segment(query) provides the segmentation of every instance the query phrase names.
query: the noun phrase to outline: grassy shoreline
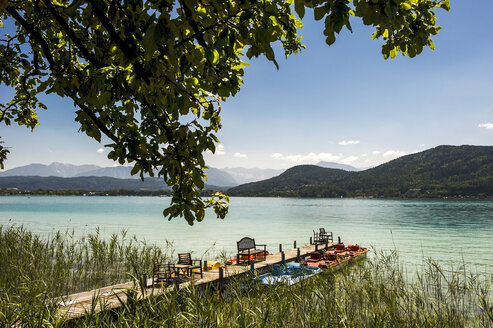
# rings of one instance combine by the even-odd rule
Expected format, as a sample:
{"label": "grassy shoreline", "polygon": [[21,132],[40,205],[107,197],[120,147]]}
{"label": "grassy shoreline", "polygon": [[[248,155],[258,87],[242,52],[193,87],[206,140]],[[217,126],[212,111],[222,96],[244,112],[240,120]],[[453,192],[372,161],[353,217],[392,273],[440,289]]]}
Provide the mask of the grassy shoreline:
{"label": "grassy shoreline", "polygon": [[134,237],[130,237],[124,232],[107,239],[102,238],[98,231],[76,240],[72,234],[58,232],[45,239],[21,227],[0,227],[0,324],[5,326],[15,324],[30,326],[118,327],[122,326],[219,327],[482,327],[493,327],[493,306],[491,294],[492,278],[468,272],[463,267],[451,271],[442,269],[435,261],[429,260],[413,282],[408,280],[395,252],[377,254],[362,264],[351,266],[336,273],[323,274],[291,287],[282,286],[267,288],[247,280],[229,282],[221,299],[212,286],[201,288],[193,287],[178,292],[172,291],[160,297],[143,300],[134,299],[135,290],[129,289],[129,302],[118,309],[88,315],[76,321],[67,322],[56,316],[56,308],[47,305],[50,298],[127,281],[151,271],[152,256],[157,256],[164,261],[170,258],[173,252],[172,244],[162,248],[155,245],[148,245]]}

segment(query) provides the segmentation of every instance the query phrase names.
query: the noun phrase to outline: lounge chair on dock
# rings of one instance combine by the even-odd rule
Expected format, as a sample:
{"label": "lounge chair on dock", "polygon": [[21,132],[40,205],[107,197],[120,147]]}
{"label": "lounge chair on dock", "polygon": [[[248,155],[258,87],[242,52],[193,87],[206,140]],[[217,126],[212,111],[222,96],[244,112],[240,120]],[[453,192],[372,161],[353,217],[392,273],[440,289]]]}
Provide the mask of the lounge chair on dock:
{"label": "lounge chair on dock", "polygon": [[[242,262],[245,263],[249,263],[253,260],[256,260],[257,256],[261,255],[265,258],[267,254],[266,248],[266,244],[256,244],[255,239],[249,237],[245,237],[237,242],[237,250],[238,250],[236,263],[239,264]],[[262,246],[263,250],[256,247]]]}
{"label": "lounge chair on dock", "polygon": [[313,244],[318,245],[323,244],[324,242],[321,237],[319,232],[316,232],[314,229],[313,232]]}
{"label": "lounge chair on dock", "polygon": [[176,265],[175,265],[178,270],[181,274],[186,276],[191,277],[193,273],[200,273],[201,278],[203,278],[203,273],[202,260],[195,260],[191,258],[191,253],[179,253],[178,255],[179,259]]}
{"label": "lounge chair on dock", "polygon": [[327,242],[333,242],[333,233],[331,232],[326,232],[325,228],[319,228],[319,234],[320,238],[323,242],[324,244],[327,240]]}
{"label": "lounge chair on dock", "polygon": [[176,277],[176,269],[174,265],[175,264],[168,263],[164,264],[160,264],[158,258],[154,256],[153,261],[153,276],[152,283],[153,285],[161,283],[170,284],[173,282]]}

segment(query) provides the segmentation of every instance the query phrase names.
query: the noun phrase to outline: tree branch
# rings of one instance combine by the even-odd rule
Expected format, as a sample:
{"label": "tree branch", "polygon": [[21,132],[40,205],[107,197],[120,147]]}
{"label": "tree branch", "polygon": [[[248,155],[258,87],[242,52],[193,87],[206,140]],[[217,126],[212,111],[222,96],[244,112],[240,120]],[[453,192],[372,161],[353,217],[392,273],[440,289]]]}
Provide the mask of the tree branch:
{"label": "tree branch", "polygon": [[179,0],[181,6],[190,25],[194,31],[196,35],[196,38],[199,44],[205,48],[206,46],[207,48],[207,44],[204,39],[202,33],[200,33],[200,30],[195,20],[193,19],[191,11],[183,0]]}
{"label": "tree branch", "polygon": [[80,39],[76,36],[74,32],[69,26],[65,20],[64,20],[53,6],[50,0],[43,0],[43,1],[48,9],[54,17],[58,23],[67,34],[68,36],[82,53],[85,58],[94,65],[99,68],[106,66],[96,58],[93,53],[88,50]]}
{"label": "tree branch", "polygon": [[[103,133],[115,143],[119,143],[120,139],[116,136],[107,128],[105,124],[103,124],[91,109],[85,105],[79,102],[77,97],[75,95],[71,95],[72,99],[76,102],[77,106],[87,115],[88,115],[92,122],[97,126],[99,130]],[[152,162],[133,156],[127,154],[126,157],[135,161],[141,165],[142,167],[146,167],[145,163],[149,163],[153,165],[158,165],[158,162]]]}
{"label": "tree branch", "polygon": [[34,40],[35,39],[40,46],[48,62],[52,72],[56,72],[56,65],[49,46],[42,36],[35,27],[30,24],[16,11],[14,7],[8,6],[6,9],[9,14],[17,21],[22,25],[31,36]]}
{"label": "tree branch", "polygon": [[150,84],[150,81],[147,75],[145,74],[144,69],[141,63],[135,60],[136,56],[136,51],[135,47],[130,47],[131,41],[122,39],[118,34],[114,28],[111,22],[99,6],[93,1],[95,0],[90,0],[94,12],[101,23],[108,33],[111,39],[115,42],[117,46],[123,53],[126,59],[132,64],[135,69],[136,73],[139,78],[143,79],[146,84]]}

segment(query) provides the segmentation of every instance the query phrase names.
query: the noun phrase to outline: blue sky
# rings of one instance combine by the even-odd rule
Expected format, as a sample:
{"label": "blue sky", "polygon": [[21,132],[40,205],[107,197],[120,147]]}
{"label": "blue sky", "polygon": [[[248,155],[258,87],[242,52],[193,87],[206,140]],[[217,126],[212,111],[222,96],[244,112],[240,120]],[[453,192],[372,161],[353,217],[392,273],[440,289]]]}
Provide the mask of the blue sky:
{"label": "blue sky", "polygon": [[[438,11],[438,25],[443,28],[434,39],[436,50],[426,49],[421,55],[411,59],[400,55],[394,60],[384,60],[380,52],[381,40],[371,40],[372,29],[353,21],[353,33],[343,32],[332,47],[326,46],[322,33],[322,23],[313,21],[311,11],[307,12],[301,32],[306,49],[301,54],[285,59],[278,53],[279,70],[264,58],[253,59],[247,69],[242,90],[223,104],[222,117],[223,127],[218,135],[221,141],[216,155],[206,154],[208,165],[216,167],[234,167],[285,168],[304,163],[315,163],[322,160],[344,163],[359,167],[375,166],[399,156],[445,144],[493,145],[493,19],[493,0],[451,0],[451,12]],[[32,133],[24,127],[0,125],[0,134],[11,150],[5,169],[33,163],[49,164],[54,161],[76,164],[114,165],[106,156],[108,150],[102,149],[103,145],[78,132],[72,102],[50,96],[44,98],[49,110],[39,112],[41,124]],[[7,99],[10,91],[0,85],[0,101]]]}

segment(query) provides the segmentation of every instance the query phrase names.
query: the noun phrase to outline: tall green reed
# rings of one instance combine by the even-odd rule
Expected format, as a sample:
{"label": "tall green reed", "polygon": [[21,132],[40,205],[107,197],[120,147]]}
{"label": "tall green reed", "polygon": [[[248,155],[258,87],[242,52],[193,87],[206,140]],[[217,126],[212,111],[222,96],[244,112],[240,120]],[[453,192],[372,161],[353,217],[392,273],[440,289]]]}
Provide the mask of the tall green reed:
{"label": "tall green reed", "polygon": [[44,301],[50,297],[61,295],[67,291],[84,290],[131,279],[124,272],[129,272],[138,277],[144,272],[150,272],[153,255],[164,258],[169,250],[139,242],[136,238],[128,238],[124,232],[105,240],[97,232],[77,241],[71,234],[54,234],[51,239],[42,239],[21,227],[0,229],[0,294],[0,322],[15,323],[29,327],[55,326],[88,327],[492,327],[493,317],[490,276],[468,272],[465,268],[445,270],[438,264],[430,260],[412,277],[407,276],[396,252],[378,253],[365,262],[313,277],[293,286],[276,286],[268,287],[255,283],[248,275],[227,281],[224,292],[218,294],[217,285],[193,286],[179,291],[173,290],[165,291],[160,297],[137,298],[137,289],[127,290],[127,300],[121,307],[96,313],[90,311],[82,318],[68,322],[56,316],[56,309]]}
{"label": "tall green reed", "polygon": [[[226,290],[218,297],[214,286],[192,287],[179,291],[167,291],[162,296],[143,300],[132,299],[132,310],[127,307],[98,314],[100,320],[107,320],[106,324],[114,327],[129,326],[164,327],[491,327],[493,323],[489,281],[464,271],[444,270],[433,261],[429,261],[415,280],[410,281],[403,273],[395,252],[378,255],[362,264],[356,264],[335,272],[322,274],[292,286],[265,286],[255,283],[248,277],[233,279],[226,283]],[[87,327],[93,325],[89,319],[74,322],[75,327]]]}
{"label": "tall green reed", "polygon": [[41,300],[45,301],[55,297],[102,287],[131,280],[129,274],[139,277],[152,270],[152,258],[156,256],[165,260],[166,255],[161,248],[154,245],[149,245],[135,237],[128,238],[126,231],[113,235],[108,239],[102,238],[99,230],[82,238],[75,238],[73,232],[57,232],[47,238],[43,238],[21,227],[10,226],[6,227],[0,226],[0,320],[15,317],[16,313],[32,308],[32,312],[42,311],[44,304]]}

